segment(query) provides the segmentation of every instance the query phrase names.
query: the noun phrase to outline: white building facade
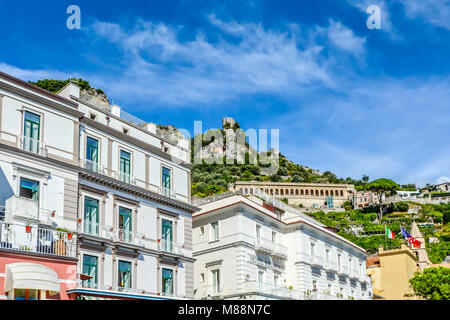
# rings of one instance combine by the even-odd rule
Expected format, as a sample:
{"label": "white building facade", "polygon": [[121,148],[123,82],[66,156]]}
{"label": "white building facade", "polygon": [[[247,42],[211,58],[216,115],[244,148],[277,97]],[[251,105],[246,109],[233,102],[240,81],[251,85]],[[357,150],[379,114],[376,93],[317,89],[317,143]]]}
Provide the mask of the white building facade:
{"label": "white building facade", "polygon": [[[154,123],[146,123],[125,113],[117,106],[95,105],[76,84],[70,83],[57,94],[53,94],[7,75],[0,73],[0,178],[5,181],[0,190],[1,220],[32,225],[36,230],[42,227],[49,232],[65,232],[70,234],[70,258],[77,264],[73,271],[76,275],[73,285],[67,288],[61,298],[80,299],[88,297],[130,299],[193,298],[192,214],[197,209],[190,204],[190,145],[188,139],[163,133]],[[20,252],[23,246],[14,244],[14,248]],[[12,248],[8,241],[7,250]]]}
{"label": "white building facade", "polygon": [[193,238],[195,265],[195,299],[293,299],[297,300],[314,299],[324,300],[343,299],[354,299],[369,300],[372,296],[371,280],[366,274],[365,261],[368,254],[361,248],[325,228],[322,224],[302,214],[267,197],[252,196],[248,197],[235,193],[228,193],[195,203],[202,209],[193,216]]}

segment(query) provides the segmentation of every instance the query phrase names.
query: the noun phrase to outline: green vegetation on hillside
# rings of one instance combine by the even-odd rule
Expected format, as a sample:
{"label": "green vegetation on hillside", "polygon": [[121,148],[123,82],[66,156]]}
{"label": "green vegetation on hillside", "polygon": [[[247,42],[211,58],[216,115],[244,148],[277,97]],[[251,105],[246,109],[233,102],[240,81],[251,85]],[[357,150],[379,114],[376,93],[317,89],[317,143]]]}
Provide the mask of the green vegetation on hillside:
{"label": "green vegetation on hillside", "polygon": [[39,80],[35,82],[30,81],[28,82],[39,87],[47,90],[53,93],[55,93],[59,91],[71,81],[77,83],[81,90],[86,91],[93,89],[96,93],[101,95],[105,95],[104,91],[101,89],[96,89],[91,87],[88,81],[81,79],[71,78],[73,79],[61,80],[57,80],[49,79]]}

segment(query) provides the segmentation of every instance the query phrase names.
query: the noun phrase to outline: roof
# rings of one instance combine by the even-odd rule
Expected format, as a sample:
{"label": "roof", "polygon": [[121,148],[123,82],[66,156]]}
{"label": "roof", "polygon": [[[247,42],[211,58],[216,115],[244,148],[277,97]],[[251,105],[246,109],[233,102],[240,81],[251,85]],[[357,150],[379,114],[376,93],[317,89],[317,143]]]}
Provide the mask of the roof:
{"label": "roof", "polygon": [[348,240],[327,229],[318,222],[311,218],[307,220],[300,216],[299,216],[297,220],[288,223],[276,217],[271,211],[259,204],[239,194],[232,194],[224,198],[202,204],[203,205],[197,205],[201,210],[193,215],[193,220],[201,216],[223,209],[242,204],[250,207],[278,222],[286,226],[290,226],[296,224],[304,224],[324,233],[345,243],[366,254],[367,254],[366,250],[360,247]]}

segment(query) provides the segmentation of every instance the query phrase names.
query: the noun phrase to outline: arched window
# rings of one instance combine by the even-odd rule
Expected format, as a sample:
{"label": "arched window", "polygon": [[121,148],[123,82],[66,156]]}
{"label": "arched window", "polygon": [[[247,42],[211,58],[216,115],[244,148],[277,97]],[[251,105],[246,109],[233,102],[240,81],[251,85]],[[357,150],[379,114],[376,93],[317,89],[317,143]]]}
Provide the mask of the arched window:
{"label": "arched window", "polygon": [[[298,197],[299,193],[299,190],[297,189],[296,188],[295,193]],[[302,196],[303,194],[303,190],[301,190]]]}
{"label": "arched window", "polygon": [[[304,195],[304,191],[302,188],[300,191],[300,195],[303,196]],[[297,196],[298,194],[298,190],[296,190],[297,192]]]}
{"label": "arched window", "polygon": [[245,188],[245,194],[248,194],[248,188]]}
{"label": "arched window", "polygon": [[250,194],[253,194],[253,188],[250,188]]}
{"label": "arched window", "polygon": [[270,195],[273,195],[273,189],[270,189]]}
{"label": "arched window", "polygon": [[240,192],[242,193],[243,192],[243,188],[240,188],[239,191]]}
{"label": "arched window", "polygon": [[329,191],[327,189],[325,192],[326,197],[327,196],[329,196]]}
{"label": "arched window", "polygon": [[[305,190],[305,195],[308,196],[309,196],[309,190]],[[302,191],[303,191],[303,190],[302,189]]]}
{"label": "arched window", "polygon": [[334,191],[332,189],[330,192],[331,197],[332,196],[334,196]]}
{"label": "arched window", "polygon": [[322,190],[320,190],[320,196],[324,196],[324,191]]}
{"label": "arched window", "polygon": [[279,195],[279,190],[277,189],[275,189],[275,194],[278,195]]}
{"label": "arched window", "polygon": [[319,191],[317,190],[315,190],[315,196],[319,196]]}
{"label": "arched window", "polygon": [[280,190],[281,195],[284,195],[284,191],[285,190],[281,189]]}
{"label": "arched window", "polygon": [[343,197],[344,195],[342,189],[340,192],[340,196]]}

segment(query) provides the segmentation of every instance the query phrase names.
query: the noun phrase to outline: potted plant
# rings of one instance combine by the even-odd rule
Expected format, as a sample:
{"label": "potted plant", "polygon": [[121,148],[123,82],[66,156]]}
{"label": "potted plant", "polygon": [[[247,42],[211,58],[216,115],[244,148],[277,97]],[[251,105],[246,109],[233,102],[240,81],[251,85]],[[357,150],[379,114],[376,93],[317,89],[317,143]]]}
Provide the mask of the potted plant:
{"label": "potted plant", "polygon": [[27,223],[25,227],[26,229],[26,233],[31,233],[31,230],[32,228],[29,221],[27,221]]}
{"label": "potted plant", "polygon": [[21,245],[19,248],[19,250],[24,251],[31,251],[31,247],[30,249],[29,247],[25,245]]}

